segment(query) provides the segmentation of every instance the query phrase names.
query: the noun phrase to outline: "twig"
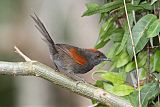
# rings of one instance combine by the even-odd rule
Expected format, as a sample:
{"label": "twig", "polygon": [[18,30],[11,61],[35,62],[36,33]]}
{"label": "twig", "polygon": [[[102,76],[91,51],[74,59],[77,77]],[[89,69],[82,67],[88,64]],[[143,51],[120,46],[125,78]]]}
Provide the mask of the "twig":
{"label": "twig", "polygon": [[30,58],[25,55],[15,46],[14,48],[16,53],[18,53],[21,57],[25,59],[25,61],[32,61]]}
{"label": "twig", "polygon": [[124,0],[125,11],[128,25],[130,36],[132,42],[132,46],[134,57],[134,59],[136,67],[137,83],[138,85],[138,99],[139,107],[141,107],[141,98],[140,89],[139,76],[139,72],[138,67],[136,54],[135,50],[135,46],[132,33],[129,20],[128,13],[127,12],[126,1]]}
{"label": "twig", "polygon": [[148,68],[147,77],[147,82],[149,82],[150,78],[150,50],[149,45],[148,43],[147,50],[148,57],[147,60],[147,70]]}
{"label": "twig", "polygon": [[[135,11],[133,9],[132,12],[134,24],[136,24],[136,22]],[[131,1],[132,5],[134,4],[134,0]]]}
{"label": "twig", "polygon": [[160,47],[160,46],[158,44],[158,46],[146,47],[151,49],[158,48]]}

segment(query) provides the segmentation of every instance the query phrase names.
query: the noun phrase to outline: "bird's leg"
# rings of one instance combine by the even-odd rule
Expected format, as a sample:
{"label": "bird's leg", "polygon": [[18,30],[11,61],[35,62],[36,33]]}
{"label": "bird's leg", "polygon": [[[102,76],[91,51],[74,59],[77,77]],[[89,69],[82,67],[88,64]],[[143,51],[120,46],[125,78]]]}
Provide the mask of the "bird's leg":
{"label": "bird's leg", "polygon": [[67,72],[73,76],[71,78],[75,80],[77,80],[77,85],[80,83],[86,83],[85,79],[84,79],[76,74],[72,71],[69,71],[71,72]]}
{"label": "bird's leg", "polygon": [[60,70],[59,70],[57,65],[54,63],[55,71],[60,72]]}

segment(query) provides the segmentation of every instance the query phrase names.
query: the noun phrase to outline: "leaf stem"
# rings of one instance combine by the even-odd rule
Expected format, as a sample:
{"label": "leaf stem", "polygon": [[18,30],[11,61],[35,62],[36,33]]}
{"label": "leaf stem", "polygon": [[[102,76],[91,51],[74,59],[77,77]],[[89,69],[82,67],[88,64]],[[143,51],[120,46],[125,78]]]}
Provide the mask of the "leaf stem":
{"label": "leaf stem", "polygon": [[[133,9],[132,12],[134,24],[136,23],[135,12]],[[131,1],[132,5],[134,4],[134,0]]]}
{"label": "leaf stem", "polygon": [[139,72],[138,67],[136,54],[135,49],[135,45],[133,39],[133,37],[130,25],[129,18],[127,11],[126,2],[127,1],[123,0],[124,2],[125,11],[128,25],[130,36],[132,42],[132,46],[134,57],[134,59],[136,67],[137,83],[138,88],[137,86],[138,90],[138,99],[139,107],[141,107],[141,101],[140,88],[139,76]]}

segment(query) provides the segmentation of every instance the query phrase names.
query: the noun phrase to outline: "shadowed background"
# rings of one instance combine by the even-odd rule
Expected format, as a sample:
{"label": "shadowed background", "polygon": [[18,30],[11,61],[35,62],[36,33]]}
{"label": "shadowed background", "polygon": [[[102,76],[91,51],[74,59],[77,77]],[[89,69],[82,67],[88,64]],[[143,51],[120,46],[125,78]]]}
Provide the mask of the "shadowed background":
{"label": "shadowed background", "polygon": [[[44,41],[41,40],[41,35],[38,31],[34,26],[35,23],[33,21],[30,17],[35,12],[40,18],[45,25],[52,37],[56,43],[65,43],[74,45],[80,47],[84,47],[88,48],[93,47],[98,37],[98,31],[99,27],[98,18],[96,15],[88,17],[80,17],[85,10],[85,3],[92,1],[94,0],[81,0],[77,1],[73,0],[15,0],[0,0],[0,61],[24,61],[21,57],[14,52],[14,47],[15,45],[19,48],[28,56],[32,59],[39,61],[47,65],[52,67],[52,63],[49,57],[49,53],[48,48]],[[28,77],[0,76],[0,107],[86,107],[91,105],[91,101],[86,98],[77,95],[72,93],[65,89],[56,86],[47,81],[40,78],[34,77]],[[93,83],[95,82],[91,80],[91,72],[80,76]],[[103,0],[95,0],[95,2],[103,2]]]}

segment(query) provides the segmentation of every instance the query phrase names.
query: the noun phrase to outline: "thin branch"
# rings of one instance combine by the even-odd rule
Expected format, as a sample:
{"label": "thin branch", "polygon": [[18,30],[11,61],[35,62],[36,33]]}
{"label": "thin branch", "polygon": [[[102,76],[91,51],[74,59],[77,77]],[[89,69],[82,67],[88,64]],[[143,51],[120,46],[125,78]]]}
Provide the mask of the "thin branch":
{"label": "thin branch", "polygon": [[88,83],[82,83],[77,84],[77,81],[75,81],[64,75],[59,72],[56,72],[51,68],[41,63],[35,61],[21,62],[4,62],[0,61],[0,75],[10,75],[19,76],[17,75],[24,76],[22,75],[29,76],[37,76],[47,80],[55,84],[65,88],[73,92],[88,98],[96,100],[101,103],[108,105],[111,107],[132,107],[131,104],[122,98],[114,95],[99,88],[92,85]]}
{"label": "thin branch", "polygon": [[[135,11],[133,9],[132,12],[134,24],[136,24],[136,22]],[[134,4],[134,0],[131,1],[132,5]]]}
{"label": "thin branch", "polygon": [[18,53],[21,57],[25,59],[25,61],[31,61],[31,59],[25,55],[15,46],[14,48],[16,53]]}
{"label": "thin branch", "polygon": [[132,33],[129,20],[128,13],[127,12],[126,1],[124,0],[125,11],[128,25],[129,30],[130,34],[130,37],[132,42],[132,46],[134,57],[134,59],[136,67],[137,83],[138,85],[137,89],[138,87],[138,97],[139,107],[141,107],[141,100],[140,87],[139,76],[139,72],[138,67],[136,54],[135,50],[135,46]]}
{"label": "thin branch", "polygon": [[151,74],[150,69],[150,53],[149,42],[147,48],[147,53],[148,57],[147,58],[147,70],[148,68],[147,77],[147,81],[146,82],[148,83],[150,79],[150,72]]}

